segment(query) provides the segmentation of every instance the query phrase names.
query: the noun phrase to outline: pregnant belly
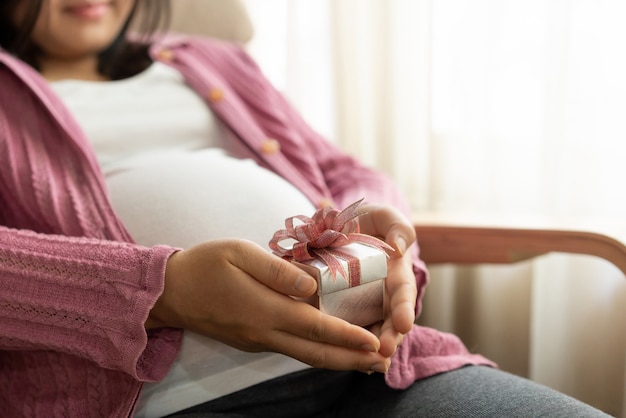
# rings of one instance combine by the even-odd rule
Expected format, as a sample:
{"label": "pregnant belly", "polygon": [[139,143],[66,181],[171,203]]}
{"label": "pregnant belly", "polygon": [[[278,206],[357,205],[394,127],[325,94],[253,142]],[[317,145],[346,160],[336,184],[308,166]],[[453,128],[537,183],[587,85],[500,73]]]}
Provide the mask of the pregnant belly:
{"label": "pregnant belly", "polygon": [[185,248],[206,240],[230,237],[248,239],[265,247],[275,231],[284,227],[285,218],[300,214],[311,216],[315,209],[305,196],[279,176],[259,166],[253,160],[241,160],[227,156],[222,150],[212,149],[183,155],[156,159],[133,169],[117,173],[106,179],[114,209],[136,241],[143,245],[165,244]]}

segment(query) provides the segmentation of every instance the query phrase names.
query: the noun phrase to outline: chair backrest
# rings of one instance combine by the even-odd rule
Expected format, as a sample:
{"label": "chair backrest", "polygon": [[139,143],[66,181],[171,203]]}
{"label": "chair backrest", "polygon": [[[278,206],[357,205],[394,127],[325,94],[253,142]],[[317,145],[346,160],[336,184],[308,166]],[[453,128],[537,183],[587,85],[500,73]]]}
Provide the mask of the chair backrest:
{"label": "chair backrest", "polygon": [[250,40],[253,34],[253,27],[245,6],[241,0],[172,0],[172,16],[171,29],[178,32],[197,34],[246,43]]}

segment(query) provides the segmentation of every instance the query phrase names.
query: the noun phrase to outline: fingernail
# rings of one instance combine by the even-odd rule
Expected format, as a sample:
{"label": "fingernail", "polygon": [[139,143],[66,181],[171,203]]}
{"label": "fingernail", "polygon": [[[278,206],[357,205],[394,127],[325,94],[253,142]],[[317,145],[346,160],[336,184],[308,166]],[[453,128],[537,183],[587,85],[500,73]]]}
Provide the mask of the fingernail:
{"label": "fingernail", "polygon": [[395,241],[397,249],[400,254],[400,255],[404,255],[407,245],[405,240],[401,237],[397,237]]}
{"label": "fingernail", "polygon": [[365,351],[371,352],[375,352],[377,351],[374,346],[373,346],[370,344],[365,344],[361,346],[361,349]]}
{"label": "fingernail", "polygon": [[316,281],[310,276],[300,276],[296,279],[295,286],[296,290],[301,291],[299,292],[307,293],[314,289],[316,285]]}
{"label": "fingernail", "polygon": [[387,366],[383,363],[376,363],[370,367],[370,370],[376,372],[385,374],[387,370]]}

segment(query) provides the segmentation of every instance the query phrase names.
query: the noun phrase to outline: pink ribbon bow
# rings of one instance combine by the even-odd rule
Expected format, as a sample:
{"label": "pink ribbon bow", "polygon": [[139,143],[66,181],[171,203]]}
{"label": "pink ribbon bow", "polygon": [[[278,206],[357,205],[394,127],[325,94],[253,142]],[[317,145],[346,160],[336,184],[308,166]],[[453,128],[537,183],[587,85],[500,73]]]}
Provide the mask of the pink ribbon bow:
{"label": "pink ribbon bow", "polygon": [[[275,233],[269,244],[274,253],[286,259],[291,259],[302,262],[317,258],[323,261],[328,267],[334,282],[337,272],[341,273],[351,287],[361,285],[360,262],[357,258],[336,249],[351,243],[360,243],[384,251],[385,249],[394,251],[392,247],[380,239],[364,234],[359,233],[358,217],[366,213],[356,210],[363,200],[363,198],[349,206],[341,212],[329,206],[323,208],[316,211],[312,218],[302,215],[291,217],[285,220],[286,229],[280,230]],[[286,240],[296,240],[291,248],[282,247],[280,243]],[[348,264],[349,275],[345,270],[340,260],[345,260]],[[294,225],[294,220],[300,220],[302,224]]]}

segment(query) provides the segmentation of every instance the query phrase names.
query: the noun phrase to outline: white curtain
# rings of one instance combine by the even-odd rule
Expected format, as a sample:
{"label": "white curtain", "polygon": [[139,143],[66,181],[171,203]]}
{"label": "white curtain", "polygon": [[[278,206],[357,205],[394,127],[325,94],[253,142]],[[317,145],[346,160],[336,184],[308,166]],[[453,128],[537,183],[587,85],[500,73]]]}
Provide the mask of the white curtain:
{"label": "white curtain", "polygon": [[[615,228],[626,226],[626,76],[626,3],[622,0],[268,0],[247,2],[257,32],[250,48],[268,74],[318,130],[367,163],[391,174],[409,197],[414,210],[477,213],[484,217],[515,214],[555,217],[594,217]],[[626,278],[612,265],[592,257],[552,255],[514,266],[434,267],[421,323],[459,334],[470,348],[494,358],[502,368],[553,387],[620,417],[626,415]]]}

